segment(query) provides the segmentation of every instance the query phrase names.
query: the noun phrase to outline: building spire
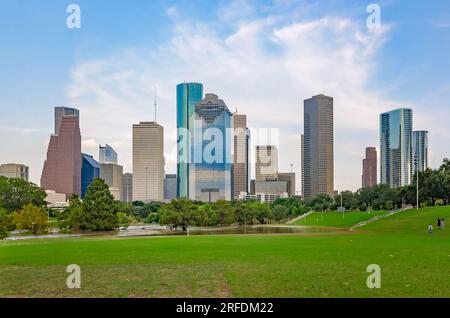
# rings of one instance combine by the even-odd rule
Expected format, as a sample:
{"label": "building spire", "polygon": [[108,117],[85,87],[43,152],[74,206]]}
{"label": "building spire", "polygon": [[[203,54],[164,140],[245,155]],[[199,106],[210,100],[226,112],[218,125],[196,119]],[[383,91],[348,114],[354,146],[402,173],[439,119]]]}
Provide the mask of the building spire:
{"label": "building spire", "polygon": [[154,88],[154,120],[156,124],[157,118],[157,100],[156,85]]}

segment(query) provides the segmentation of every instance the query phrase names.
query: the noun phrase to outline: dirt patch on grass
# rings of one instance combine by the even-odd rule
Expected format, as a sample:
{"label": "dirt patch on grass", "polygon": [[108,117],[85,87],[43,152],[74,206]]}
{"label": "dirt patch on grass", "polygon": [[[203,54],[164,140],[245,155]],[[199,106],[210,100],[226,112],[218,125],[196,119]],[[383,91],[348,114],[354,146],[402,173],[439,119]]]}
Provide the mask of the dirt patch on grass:
{"label": "dirt patch on grass", "polygon": [[206,265],[87,265],[81,266],[81,289],[69,289],[66,284],[67,275],[65,266],[0,266],[0,297],[68,297],[72,298],[83,297],[124,297],[128,298],[159,297],[232,297],[232,292],[224,276],[224,267],[216,264]]}

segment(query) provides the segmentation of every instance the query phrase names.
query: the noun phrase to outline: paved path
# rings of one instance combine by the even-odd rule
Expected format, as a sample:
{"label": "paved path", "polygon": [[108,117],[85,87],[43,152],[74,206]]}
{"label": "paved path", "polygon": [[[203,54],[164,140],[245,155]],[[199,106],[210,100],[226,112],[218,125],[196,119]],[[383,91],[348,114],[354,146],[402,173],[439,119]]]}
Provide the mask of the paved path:
{"label": "paved path", "polygon": [[297,222],[297,221],[302,219],[313,213],[313,211],[311,211],[305,214],[303,214],[293,219],[289,220],[286,224],[293,224]]}
{"label": "paved path", "polygon": [[389,212],[386,214],[376,216],[368,220],[360,222],[350,227],[350,230],[354,230],[357,228],[361,227],[379,220],[396,214],[402,212],[412,209],[411,205],[407,207],[402,209],[397,210],[393,210]]}

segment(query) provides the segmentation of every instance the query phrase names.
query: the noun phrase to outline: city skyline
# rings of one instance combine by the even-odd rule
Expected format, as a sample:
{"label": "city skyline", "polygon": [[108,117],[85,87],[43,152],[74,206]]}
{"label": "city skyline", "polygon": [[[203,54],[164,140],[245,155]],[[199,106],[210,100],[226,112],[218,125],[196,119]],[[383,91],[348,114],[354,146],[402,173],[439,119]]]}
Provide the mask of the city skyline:
{"label": "city skyline", "polygon": [[[290,164],[294,163],[294,171],[299,177],[301,169],[298,138],[302,128],[302,99],[322,92],[335,98],[336,109],[335,146],[335,188],[354,190],[360,187],[360,168],[363,150],[367,144],[378,145],[378,114],[401,106],[415,109],[414,129],[430,130],[429,167],[437,167],[450,150],[445,141],[450,132],[444,120],[449,114],[450,87],[448,76],[442,73],[449,61],[444,58],[449,46],[447,39],[448,28],[438,26],[443,18],[434,12],[443,11],[445,3],[439,1],[425,8],[420,3],[408,4],[411,14],[400,9],[407,4],[397,1],[381,5],[382,29],[374,33],[366,29],[366,4],[357,0],[349,11],[347,3],[321,4],[314,7],[295,2],[275,7],[268,4],[265,12],[260,3],[247,3],[241,12],[233,12],[232,5],[205,2],[191,5],[162,2],[141,7],[143,16],[155,13],[159,32],[143,31],[133,36],[129,36],[137,27],[133,12],[119,4],[112,5],[111,12],[119,12],[133,22],[126,26],[119,21],[117,26],[108,25],[109,30],[103,29],[103,21],[94,19],[102,9],[98,5],[81,1],[82,15],[87,19],[80,30],[68,30],[65,25],[59,26],[59,21],[64,21],[65,7],[60,4],[41,4],[47,8],[48,19],[23,13],[31,25],[17,25],[17,37],[6,36],[8,50],[0,53],[2,58],[9,61],[2,78],[3,101],[0,105],[3,115],[0,121],[0,163],[17,162],[30,166],[30,180],[38,184],[52,123],[49,115],[55,105],[73,105],[81,111],[82,152],[96,155],[98,145],[108,143],[116,149],[126,172],[131,172],[131,123],[153,119],[153,98],[155,85],[158,93],[158,122],[165,127],[166,173],[176,172],[176,127],[173,119],[176,109],[174,86],[183,81],[201,81],[207,88],[206,92],[214,92],[225,99],[233,112],[235,107],[247,115],[249,128],[270,127],[280,128],[280,171],[289,171]],[[38,35],[39,43],[27,42],[23,39],[36,30],[30,26],[35,24],[43,26]],[[200,18],[206,12],[210,12],[223,22],[224,29]],[[7,2],[4,12],[17,17],[24,8]],[[51,42],[59,43],[60,50],[49,49],[33,50],[49,39],[52,33]],[[94,41],[103,36],[111,42],[91,50]],[[288,15],[293,7],[308,7],[301,16]],[[416,40],[424,44],[410,56],[408,49]],[[23,47],[36,52],[35,56],[20,54]],[[22,116],[6,111],[6,107],[21,109]],[[202,65],[210,65],[200,79],[197,74]],[[331,31],[335,40],[329,43],[324,40]],[[25,71],[21,65],[43,65]],[[427,28],[427,37],[413,31]],[[13,87],[23,87],[28,94],[21,94]],[[206,48],[199,44],[204,41],[213,44]],[[11,16],[1,20],[12,25]],[[325,69],[333,70],[327,77],[323,76]],[[277,110],[277,119],[272,118],[274,106]],[[15,139],[14,145],[8,142],[12,135]],[[194,14],[180,16],[180,11]],[[259,71],[257,80],[251,76]],[[421,80],[425,75],[428,79],[426,83]],[[395,63],[396,71],[389,71]],[[144,30],[153,30],[148,24]],[[298,189],[301,177],[296,179]],[[305,67],[314,64],[313,70]]]}

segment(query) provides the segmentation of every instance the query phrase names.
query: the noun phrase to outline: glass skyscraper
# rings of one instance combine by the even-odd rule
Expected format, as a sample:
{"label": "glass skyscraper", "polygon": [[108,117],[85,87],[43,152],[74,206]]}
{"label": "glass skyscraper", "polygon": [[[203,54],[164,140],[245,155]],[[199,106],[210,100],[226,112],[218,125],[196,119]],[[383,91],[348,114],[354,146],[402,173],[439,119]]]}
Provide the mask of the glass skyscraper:
{"label": "glass skyscraper", "polygon": [[413,131],[413,156],[414,172],[418,170],[422,172],[428,168],[428,131]]}
{"label": "glass skyscraper", "polygon": [[232,115],[223,100],[219,99],[217,95],[213,94],[206,94],[205,98],[195,106],[195,111],[190,124],[191,131],[192,157],[193,163],[190,164],[189,171],[189,199],[207,202],[213,202],[219,200],[232,200],[231,143],[231,129],[233,128],[232,119]]}
{"label": "glass skyscraper", "polygon": [[107,143],[104,147],[100,145],[99,148],[99,160],[100,164],[109,164],[107,163],[117,164],[118,162],[117,158],[117,154],[115,150],[110,146]]}
{"label": "glass skyscraper", "polygon": [[196,104],[203,99],[203,85],[200,83],[182,83],[177,85],[176,89],[177,91],[177,141],[177,197],[189,198],[189,177],[190,159],[192,154],[192,150],[190,146],[190,139],[189,132],[191,131],[191,127],[190,127]]}
{"label": "glass skyscraper", "polygon": [[81,182],[81,198],[84,198],[85,195],[88,187],[92,182],[95,178],[100,177],[100,164],[91,156],[87,154],[82,153],[82,159]]}
{"label": "glass skyscraper", "polygon": [[411,184],[413,170],[412,141],[412,126],[413,114],[411,109],[397,109],[380,115],[380,157],[381,179],[381,184],[386,184],[393,188],[397,188],[403,186]]}

